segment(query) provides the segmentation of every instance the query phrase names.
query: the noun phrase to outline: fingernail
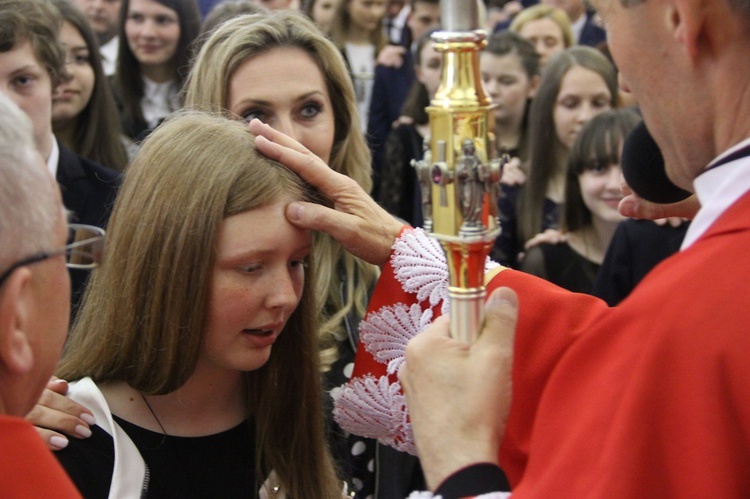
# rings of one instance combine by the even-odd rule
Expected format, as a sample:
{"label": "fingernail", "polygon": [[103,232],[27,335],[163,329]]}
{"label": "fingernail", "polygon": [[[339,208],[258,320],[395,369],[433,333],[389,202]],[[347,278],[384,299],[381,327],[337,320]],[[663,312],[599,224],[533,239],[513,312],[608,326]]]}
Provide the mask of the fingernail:
{"label": "fingernail", "polygon": [[49,440],[49,444],[53,447],[57,449],[63,449],[67,446],[69,442],[67,438],[60,436],[52,436]]}
{"label": "fingernail", "polygon": [[94,416],[88,413],[82,413],[79,417],[89,425],[95,425],[96,421]]}
{"label": "fingernail", "polygon": [[517,296],[509,289],[505,288],[500,288],[499,290],[493,293],[490,297],[493,305],[498,306],[505,305],[509,305],[514,307],[518,306]]}
{"label": "fingernail", "polygon": [[77,425],[75,428],[75,433],[80,436],[86,438],[90,437],[92,433],[90,429],[82,425]]}
{"label": "fingernail", "polygon": [[287,218],[292,222],[301,220],[304,214],[304,208],[300,204],[296,203],[291,203],[287,208]]}

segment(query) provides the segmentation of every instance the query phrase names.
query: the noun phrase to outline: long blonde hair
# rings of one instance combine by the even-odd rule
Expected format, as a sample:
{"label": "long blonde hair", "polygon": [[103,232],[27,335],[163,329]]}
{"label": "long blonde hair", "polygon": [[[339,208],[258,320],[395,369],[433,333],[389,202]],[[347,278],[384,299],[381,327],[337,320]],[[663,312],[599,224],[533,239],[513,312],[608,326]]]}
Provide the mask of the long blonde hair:
{"label": "long blonde hair", "polygon": [[[306,51],[318,65],[324,77],[333,107],[335,126],[334,141],[329,164],[331,168],[354,179],[368,193],[372,187],[370,154],[359,127],[355,96],[351,81],[339,50],[329,41],[309,19],[299,12],[282,11],[266,15],[247,15],[228,21],[216,28],[197,55],[185,87],[185,105],[189,108],[208,110],[229,115],[227,108],[230,81],[237,68],[248,59],[278,47],[295,47]],[[379,269],[349,254],[330,236],[319,233],[316,237],[316,266],[319,274],[315,284],[316,295],[326,298],[321,304],[322,318],[319,335],[321,339],[323,369],[327,369],[338,358],[336,341],[346,338],[346,316],[353,312],[361,316],[366,312],[370,289],[379,276]],[[341,288],[342,278],[345,285],[345,293]]]}
{"label": "long blonde hair", "polygon": [[[144,394],[168,394],[183,385],[194,372],[205,328],[218,231],[224,218],[268,205],[281,198],[311,200],[301,180],[289,170],[257,153],[251,136],[243,124],[195,112],[184,112],[165,122],[146,141],[127,172],[110,220],[103,265],[94,272],[57,373],[68,380],[89,376],[97,383],[120,379]],[[273,468],[291,497],[340,497],[341,483],[337,479],[325,439],[320,384],[315,289],[305,285],[300,302],[275,345],[268,362],[258,370],[246,373],[248,414],[255,421],[257,475],[264,478]]]}

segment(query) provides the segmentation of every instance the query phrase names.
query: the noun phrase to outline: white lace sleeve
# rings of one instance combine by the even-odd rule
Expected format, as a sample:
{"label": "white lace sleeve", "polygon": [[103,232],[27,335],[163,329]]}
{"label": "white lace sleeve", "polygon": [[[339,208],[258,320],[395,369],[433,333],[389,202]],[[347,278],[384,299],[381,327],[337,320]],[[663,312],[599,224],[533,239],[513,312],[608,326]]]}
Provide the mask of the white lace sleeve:
{"label": "white lace sleeve", "polygon": [[[351,433],[375,439],[398,450],[416,454],[406,401],[396,376],[404,361],[405,348],[409,340],[428,326],[436,315],[444,313],[450,308],[447,289],[449,276],[444,252],[437,241],[429,236],[420,228],[403,233],[394,243],[390,262],[396,279],[403,290],[413,297],[412,303],[392,303],[369,313],[360,324],[360,347],[364,347],[377,363],[384,365],[386,374],[378,377],[370,375],[352,379],[346,384],[333,390],[331,394],[334,400],[333,415],[342,428]],[[498,265],[488,259],[485,272]]]}

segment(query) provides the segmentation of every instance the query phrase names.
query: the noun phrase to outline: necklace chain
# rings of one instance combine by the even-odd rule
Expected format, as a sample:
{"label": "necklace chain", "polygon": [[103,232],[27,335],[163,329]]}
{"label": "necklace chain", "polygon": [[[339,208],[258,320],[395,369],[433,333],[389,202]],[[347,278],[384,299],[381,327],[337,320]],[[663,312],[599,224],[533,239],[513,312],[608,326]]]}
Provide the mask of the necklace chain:
{"label": "necklace chain", "polygon": [[169,436],[161,422],[153,409],[143,393],[139,392],[142,399],[152,415],[157,423],[162,432],[165,436]]}

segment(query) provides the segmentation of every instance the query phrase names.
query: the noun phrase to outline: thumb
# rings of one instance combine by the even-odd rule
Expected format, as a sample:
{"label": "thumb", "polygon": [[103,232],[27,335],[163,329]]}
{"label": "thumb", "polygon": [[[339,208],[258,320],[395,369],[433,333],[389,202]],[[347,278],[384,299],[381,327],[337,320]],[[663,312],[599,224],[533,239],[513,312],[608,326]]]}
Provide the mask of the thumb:
{"label": "thumb", "polygon": [[345,215],[325,206],[308,202],[295,201],[288,204],[285,211],[286,217],[288,221],[297,227],[326,233],[336,238],[343,229],[346,223],[342,219]]}
{"label": "thumb", "polygon": [[485,305],[485,314],[484,325],[481,333],[475,344],[481,344],[481,349],[490,346],[504,352],[512,352],[516,326],[518,317],[518,296],[512,289],[505,287],[500,287],[493,292]]}

